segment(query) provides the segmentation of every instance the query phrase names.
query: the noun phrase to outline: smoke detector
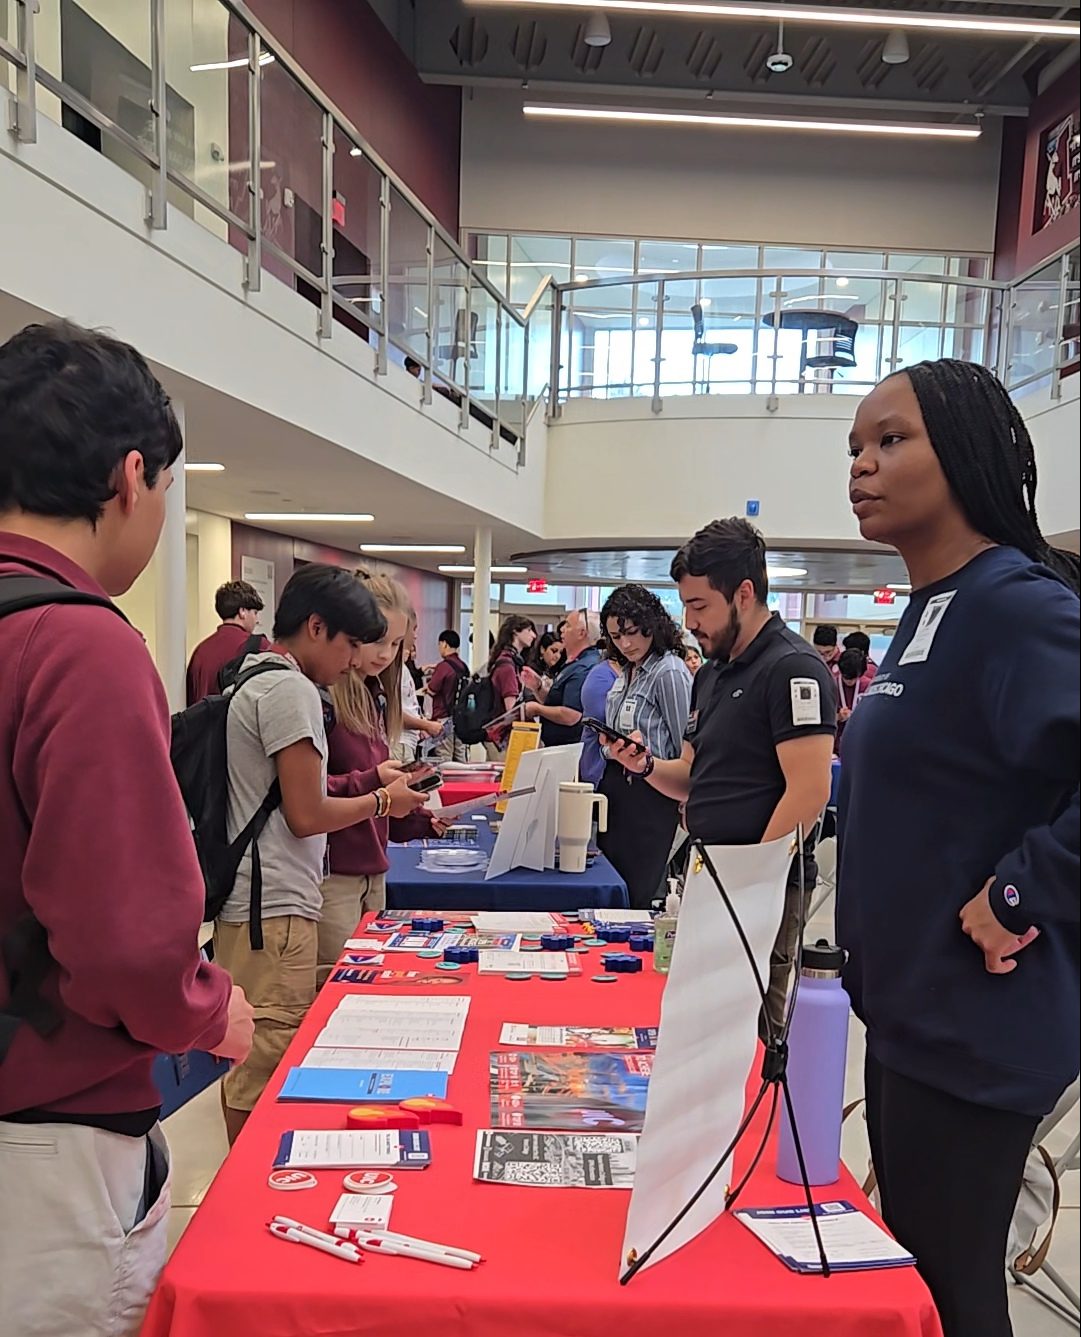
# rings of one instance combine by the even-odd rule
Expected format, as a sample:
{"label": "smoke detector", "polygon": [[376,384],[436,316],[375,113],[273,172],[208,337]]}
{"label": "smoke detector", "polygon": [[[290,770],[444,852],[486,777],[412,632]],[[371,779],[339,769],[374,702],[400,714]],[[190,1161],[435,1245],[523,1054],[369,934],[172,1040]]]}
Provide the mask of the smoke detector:
{"label": "smoke detector", "polygon": [[782,20],[778,25],[777,50],[767,58],[765,63],[768,71],[775,74],[781,74],[790,70],[794,62],[792,56],[784,50],[784,25]]}

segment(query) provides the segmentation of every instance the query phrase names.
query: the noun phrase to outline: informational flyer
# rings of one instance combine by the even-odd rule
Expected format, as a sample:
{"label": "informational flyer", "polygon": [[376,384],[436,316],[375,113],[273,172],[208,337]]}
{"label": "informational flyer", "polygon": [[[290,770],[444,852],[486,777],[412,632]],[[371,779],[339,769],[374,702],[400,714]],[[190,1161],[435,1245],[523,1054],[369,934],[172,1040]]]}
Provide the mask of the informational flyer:
{"label": "informational flyer", "polygon": [[552,1047],[566,1050],[583,1049],[611,1050],[615,1049],[652,1051],[656,1048],[657,1027],[613,1027],[551,1026],[510,1022],[503,1024],[500,1036],[500,1044],[523,1048]]}
{"label": "informational flyer", "polygon": [[511,973],[567,975],[581,973],[581,963],[576,953],[541,951],[480,950],[477,970],[481,974],[500,974]]}
{"label": "informational flyer", "polygon": [[500,1130],[479,1130],[477,1136],[473,1173],[475,1180],[517,1186],[559,1188],[608,1188],[629,1189],[633,1186],[638,1138],[632,1135],[513,1132]]}
{"label": "informational flyer", "polygon": [[653,1056],[648,1053],[617,1054],[508,1052],[496,1051],[490,1055],[490,1096],[493,1127],[638,1132],[642,1129]]}

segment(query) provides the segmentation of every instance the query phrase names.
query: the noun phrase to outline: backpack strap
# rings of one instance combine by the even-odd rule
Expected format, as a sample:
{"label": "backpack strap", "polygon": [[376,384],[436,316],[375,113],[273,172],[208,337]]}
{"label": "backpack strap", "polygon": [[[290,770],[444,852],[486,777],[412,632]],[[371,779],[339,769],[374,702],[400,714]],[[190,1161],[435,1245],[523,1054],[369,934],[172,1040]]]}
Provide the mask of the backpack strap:
{"label": "backpack strap", "polygon": [[[249,899],[249,939],[252,950],[262,950],[264,946],[262,927],[262,875],[258,839],[272,813],[280,806],[282,797],[279,780],[275,779],[259,807],[232,843],[232,848],[242,853],[250,845],[252,853],[252,860]],[[254,666],[239,675],[229,696],[230,703],[248,681],[268,671],[288,671],[285,666],[275,663],[262,663]]]}
{"label": "backpack strap", "polygon": [[[59,1029],[63,1019],[56,1008],[41,996],[41,987],[53,963],[49,950],[46,930],[31,912],[26,911],[0,943],[0,957],[9,979],[9,998],[0,1010],[0,1063],[4,1060],[20,1024],[27,1023],[44,1039]],[[105,597],[76,589],[50,577],[31,575],[2,575],[0,579],[0,618],[19,612],[59,604],[92,605],[106,608],[126,622],[127,618],[118,607]]]}
{"label": "backpack strap", "polygon": [[26,912],[4,938],[2,946],[2,959],[9,979],[10,995],[0,1014],[0,1063],[5,1059],[20,1023],[26,1022],[44,1039],[59,1030],[62,1019],[55,1007],[41,996],[40,990],[52,963],[45,929],[30,912]]}
{"label": "backpack strap", "polygon": [[112,601],[102,596],[79,590],[55,580],[46,577],[15,575],[0,576],[0,618],[21,611],[58,604],[94,605],[107,608],[127,623],[127,618]]}

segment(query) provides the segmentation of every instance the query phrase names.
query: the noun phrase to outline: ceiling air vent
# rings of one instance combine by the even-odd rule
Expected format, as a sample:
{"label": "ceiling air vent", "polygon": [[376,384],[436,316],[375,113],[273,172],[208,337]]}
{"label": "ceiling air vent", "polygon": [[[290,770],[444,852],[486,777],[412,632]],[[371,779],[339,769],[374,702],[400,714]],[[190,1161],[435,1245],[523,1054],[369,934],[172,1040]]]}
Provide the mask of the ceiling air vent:
{"label": "ceiling air vent", "polygon": [[692,43],[686,62],[687,69],[697,79],[709,82],[713,80],[723,58],[723,49],[718,41],[703,32],[699,32]]}
{"label": "ceiling air vent", "polygon": [[586,24],[578,25],[572,47],[571,54],[571,60],[574,67],[581,73],[593,73],[600,68],[607,46],[590,45],[585,42]]}
{"label": "ceiling air vent", "polygon": [[657,73],[664,55],[664,49],[656,30],[646,27],[640,27],[636,33],[630,49],[628,60],[631,69],[641,78],[652,78]]}
{"label": "ceiling air vent", "polygon": [[477,18],[469,18],[455,27],[449,39],[450,45],[459,64],[463,69],[479,66],[484,60],[488,52],[489,40],[487,31]]}
{"label": "ceiling air vent", "polygon": [[539,69],[545,58],[547,51],[547,40],[536,21],[528,21],[517,25],[510,49],[512,57],[525,76]]}

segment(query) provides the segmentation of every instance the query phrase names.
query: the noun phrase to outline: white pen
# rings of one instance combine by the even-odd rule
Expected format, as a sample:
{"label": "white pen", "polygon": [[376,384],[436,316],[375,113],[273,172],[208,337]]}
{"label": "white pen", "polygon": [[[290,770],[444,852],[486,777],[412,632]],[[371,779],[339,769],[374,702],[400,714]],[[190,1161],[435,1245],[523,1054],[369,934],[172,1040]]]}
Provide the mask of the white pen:
{"label": "white pen", "polygon": [[362,1256],[355,1247],[343,1240],[330,1237],[303,1227],[299,1228],[276,1221],[268,1224],[269,1231],[277,1238],[311,1247],[353,1263],[361,1263]]}
{"label": "white pen", "polygon": [[472,1270],[474,1266],[472,1262],[420,1244],[382,1238],[375,1235],[359,1233],[354,1234],[354,1242],[361,1250],[415,1259],[463,1270]]}
{"label": "white pen", "polygon": [[405,1242],[414,1244],[474,1263],[479,1263],[483,1261],[482,1256],[474,1252],[425,1240],[394,1232],[383,1230],[373,1230],[368,1233],[376,1237],[385,1239],[392,1242]]}

